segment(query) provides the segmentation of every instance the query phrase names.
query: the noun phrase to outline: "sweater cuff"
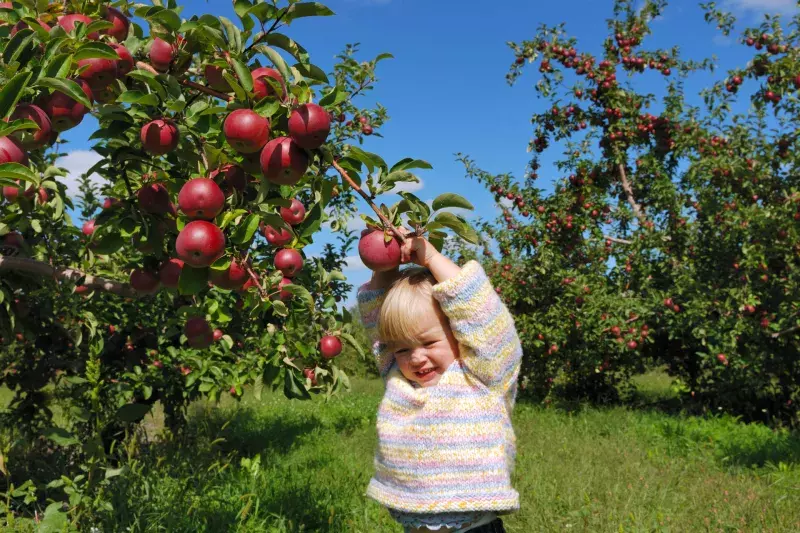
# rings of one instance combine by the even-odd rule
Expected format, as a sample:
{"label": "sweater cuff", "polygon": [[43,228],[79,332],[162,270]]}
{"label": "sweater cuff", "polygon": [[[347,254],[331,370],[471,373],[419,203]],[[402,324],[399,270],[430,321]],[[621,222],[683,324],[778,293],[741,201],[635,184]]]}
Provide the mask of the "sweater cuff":
{"label": "sweater cuff", "polygon": [[438,284],[433,287],[433,296],[444,306],[455,304],[461,301],[468,301],[488,280],[488,279],[481,265],[477,261],[471,260],[462,267],[461,272],[452,278]]}

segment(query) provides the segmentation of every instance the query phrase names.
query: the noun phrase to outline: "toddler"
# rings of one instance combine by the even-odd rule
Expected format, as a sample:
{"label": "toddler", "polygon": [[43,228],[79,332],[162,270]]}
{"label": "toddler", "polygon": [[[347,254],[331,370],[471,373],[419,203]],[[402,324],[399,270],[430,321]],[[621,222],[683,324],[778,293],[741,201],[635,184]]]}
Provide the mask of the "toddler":
{"label": "toddler", "polygon": [[408,235],[400,250],[402,263],[415,262],[419,267],[374,273],[370,282],[359,289],[358,298],[362,319],[374,344],[379,370],[387,385],[377,416],[378,445],[375,460],[375,472],[366,494],[386,507],[394,519],[404,526],[406,533],[485,533],[506,532],[499,515],[519,508],[519,494],[511,487],[510,478],[515,458],[515,437],[510,418],[516,395],[522,349],[510,314],[500,300],[479,263],[470,260],[462,269],[435,249],[425,238]]}

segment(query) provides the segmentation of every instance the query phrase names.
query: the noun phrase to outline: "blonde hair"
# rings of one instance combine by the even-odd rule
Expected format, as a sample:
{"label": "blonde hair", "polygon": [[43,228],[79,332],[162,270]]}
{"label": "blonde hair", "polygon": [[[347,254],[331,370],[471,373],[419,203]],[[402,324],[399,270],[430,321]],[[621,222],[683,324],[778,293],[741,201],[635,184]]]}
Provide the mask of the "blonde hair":
{"label": "blonde hair", "polygon": [[382,342],[387,343],[402,341],[416,341],[420,330],[417,326],[419,317],[432,310],[438,313],[439,309],[438,303],[433,296],[433,287],[437,282],[429,270],[421,267],[411,267],[401,271],[399,276],[392,284],[387,291],[385,299],[380,310],[378,325],[378,335]]}

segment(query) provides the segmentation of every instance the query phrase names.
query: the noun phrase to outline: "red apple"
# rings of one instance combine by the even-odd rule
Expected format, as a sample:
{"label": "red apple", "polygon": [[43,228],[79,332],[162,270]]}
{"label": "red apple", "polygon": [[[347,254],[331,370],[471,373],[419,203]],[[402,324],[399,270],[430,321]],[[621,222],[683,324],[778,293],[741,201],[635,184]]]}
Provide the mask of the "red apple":
{"label": "red apple", "polygon": [[45,111],[38,106],[26,103],[22,103],[17,106],[9,120],[29,119],[35,122],[39,129],[37,130],[18,130],[11,135],[19,142],[19,145],[27,150],[34,150],[49,145],[51,135],[53,130],[50,118]]}
{"label": "red apple", "polygon": [[[84,14],[68,14],[58,18],[58,25],[60,26],[68,33],[74,30],[76,22],[82,22],[86,27],[94,20]],[[99,36],[98,32],[91,32],[86,37],[91,40],[98,40]]]}
{"label": "red apple", "polygon": [[101,207],[105,210],[110,209],[114,207],[119,204],[119,200],[115,198],[108,197],[104,199],[104,201]]}
{"label": "red apple", "polygon": [[[52,94],[43,96],[37,101],[37,105],[43,109],[50,118],[52,125],[52,129],[57,132],[62,132],[70,129],[80,124],[84,116],[89,110],[82,104],[63,93],[55,90]],[[85,95],[90,102],[93,101],[93,94],[89,85],[83,79],[74,80],[81,86]]]}
{"label": "red apple", "polygon": [[231,86],[223,76],[223,71],[224,69],[218,66],[209,64],[205,66],[204,73],[206,80],[208,86],[217,91],[227,93],[232,91]]}
{"label": "red apple", "polygon": [[168,214],[171,210],[171,202],[169,193],[163,184],[159,183],[143,185],[137,192],[138,203],[141,210],[147,213],[154,214]]}
{"label": "red apple", "polygon": [[285,277],[279,282],[278,287],[280,290],[278,297],[281,301],[287,301],[293,297],[293,293],[287,290],[282,289],[286,286],[293,283],[292,279],[288,277]]}
{"label": "red apple", "polygon": [[87,236],[91,236],[94,233],[95,229],[95,222],[94,218],[89,220],[85,221],[82,226],[82,233]]}
{"label": "red apple", "polygon": [[307,170],[309,162],[307,154],[289,137],[279,137],[268,142],[262,151],[260,161],[263,175],[270,182],[281,185],[293,185],[300,181]]}
{"label": "red apple", "polygon": [[325,335],[320,342],[320,351],[323,358],[328,359],[332,359],[341,353],[342,349],[342,344],[339,338],[331,335]]}
{"label": "red apple", "polygon": [[149,271],[137,268],[132,271],[130,278],[130,284],[134,290],[140,293],[147,294],[153,294],[158,290],[160,282],[157,275]]}
{"label": "red apple", "polygon": [[280,214],[283,220],[288,224],[293,226],[299,224],[304,220],[306,212],[304,205],[297,199],[292,199],[290,207],[282,207],[280,210]]}
{"label": "red apple", "polygon": [[79,70],[80,68],[79,78],[85,81],[89,84],[93,91],[104,88],[111,84],[118,77],[117,60],[99,58],[80,59],[77,63]]}
{"label": "red apple", "polygon": [[[266,67],[254,69],[251,73],[253,80],[253,91],[257,100],[259,100],[267,96],[276,96],[280,99],[283,99],[287,92],[283,78],[277,70]],[[280,84],[282,91],[281,95],[276,95],[275,91],[271,84],[263,79],[265,78],[271,78],[275,80]]]}
{"label": "red apple", "polygon": [[226,197],[232,195],[235,190],[241,193],[244,192],[247,186],[247,174],[243,168],[234,164],[225,164],[211,172],[208,177],[213,180],[219,183]]}
{"label": "red apple", "polygon": [[156,155],[163,155],[172,151],[178,146],[179,140],[179,131],[174,122],[170,119],[156,119],[143,126],[140,133],[140,138],[145,150]]}
{"label": "red apple", "polygon": [[27,165],[28,161],[27,155],[20,143],[14,137],[0,137],[0,164],[5,163],[17,163]]}
{"label": "red apple", "polygon": [[180,278],[184,264],[183,260],[171,258],[163,262],[159,270],[159,279],[162,285],[169,288],[178,288]]}
{"label": "red apple", "polygon": [[249,109],[237,109],[228,115],[224,122],[223,128],[226,139],[231,146],[237,151],[245,154],[257,152],[266,144],[270,134],[270,124],[268,120]]}
{"label": "red apple", "polygon": [[275,254],[274,263],[275,267],[282,272],[285,277],[291,278],[301,271],[303,266],[303,258],[299,251],[295,249],[285,248]]}
{"label": "red apple", "polygon": [[325,143],[330,132],[331,123],[330,114],[323,108],[317,104],[309,103],[300,106],[292,111],[288,124],[289,134],[296,143],[301,147],[307,149],[317,149]]}
{"label": "red apple", "polygon": [[184,327],[184,333],[187,338],[187,342],[190,347],[198,349],[207,348],[214,341],[213,333],[208,323],[204,318],[198,317],[195,317],[188,319]]}
{"label": "red apple", "polygon": [[33,199],[36,190],[32,187],[24,188],[28,185],[20,180],[16,180],[17,186],[4,186],[2,190],[3,195],[8,202],[11,203],[15,202],[20,199],[20,195],[28,199]]}
{"label": "red apple", "polygon": [[387,243],[384,238],[384,231],[368,229],[363,231],[358,247],[359,255],[362,261],[369,269],[379,272],[388,271],[398,267],[401,260],[400,242],[393,238]]}
{"label": "red apple", "polygon": [[179,193],[178,200],[178,204],[181,210],[191,219],[213,220],[222,210],[225,204],[225,197],[221,189],[212,179],[206,178],[194,178],[185,183]]}
{"label": "red apple", "polygon": [[719,353],[717,356],[717,360],[724,365],[728,366],[728,361],[726,355],[722,353]]}
{"label": "red apple", "polygon": [[225,237],[221,229],[212,223],[200,220],[196,220],[188,223],[178,235],[175,246],[178,257],[191,267],[199,268],[208,267],[223,255],[226,242]]}
{"label": "red apple", "polygon": [[104,7],[104,19],[112,23],[113,27],[102,31],[102,32],[120,41],[123,41],[128,37],[130,22],[126,16],[116,8],[110,7]]}
{"label": "red apple", "polygon": [[305,377],[309,379],[314,387],[317,385],[317,381],[315,375],[314,369],[310,368],[304,368],[303,372]]}
{"label": "red apple", "polygon": [[151,65],[157,70],[161,72],[167,72],[169,69],[172,62],[175,58],[177,54],[177,47],[173,44],[166,41],[158,37],[155,37],[149,51],[149,57]]}
{"label": "red apple", "polygon": [[213,340],[215,341],[219,341],[224,336],[224,332],[220,329],[218,328],[213,331]]}
{"label": "red apple", "polygon": [[123,45],[115,43],[111,43],[112,49],[113,47],[119,57],[116,61],[118,74],[120,76],[124,76],[134,69],[135,62],[129,50]]}
{"label": "red apple", "polygon": [[292,235],[286,228],[280,228],[280,232],[269,225],[264,226],[264,235],[269,244],[276,246],[283,246],[292,240]]}
{"label": "red apple", "polygon": [[215,285],[228,290],[240,290],[250,278],[246,266],[242,263],[236,261],[232,261],[228,269],[224,270],[211,270],[209,280]]}

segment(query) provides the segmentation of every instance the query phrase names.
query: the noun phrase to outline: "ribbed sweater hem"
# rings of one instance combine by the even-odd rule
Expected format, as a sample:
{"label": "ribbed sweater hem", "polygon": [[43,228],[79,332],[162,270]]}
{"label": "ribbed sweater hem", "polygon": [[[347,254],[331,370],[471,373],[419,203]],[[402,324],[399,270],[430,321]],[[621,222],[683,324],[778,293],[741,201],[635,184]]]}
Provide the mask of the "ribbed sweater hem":
{"label": "ribbed sweater hem", "polygon": [[375,500],[383,506],[410,513],[432,513],[478,511],[510,512],[519,509],[519,494],[511,488],[489,493],[482,494],[478,493],[467,496],[444,496],[434,493],[429,494],[404,492],[385,485],[373,478],[368,485],[366,495]]}

